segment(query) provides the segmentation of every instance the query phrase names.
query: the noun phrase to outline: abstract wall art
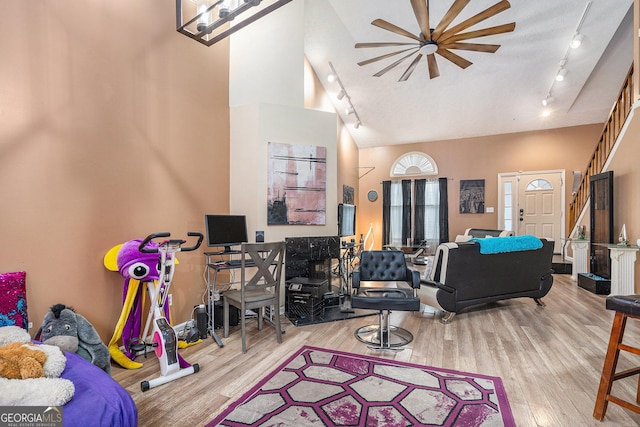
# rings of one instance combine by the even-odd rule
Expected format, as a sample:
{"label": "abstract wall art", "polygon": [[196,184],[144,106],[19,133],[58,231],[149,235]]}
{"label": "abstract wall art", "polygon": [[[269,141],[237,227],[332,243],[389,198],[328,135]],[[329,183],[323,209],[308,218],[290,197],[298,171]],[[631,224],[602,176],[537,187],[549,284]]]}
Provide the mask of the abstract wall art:
{"label": "abstract wall art", "polygon": [[268,225],[326,225],[326,146],[297,145],[268,142],[268,205],[267,209]]}

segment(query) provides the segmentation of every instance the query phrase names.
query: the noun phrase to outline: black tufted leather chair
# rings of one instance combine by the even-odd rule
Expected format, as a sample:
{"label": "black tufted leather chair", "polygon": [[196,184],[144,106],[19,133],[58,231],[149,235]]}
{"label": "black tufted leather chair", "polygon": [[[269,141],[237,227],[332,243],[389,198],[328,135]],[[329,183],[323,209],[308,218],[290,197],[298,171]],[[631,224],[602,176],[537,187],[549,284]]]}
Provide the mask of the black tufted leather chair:
{"label": "black tufted leather chair", "polygon": [[384,251],[362,251],[360,265],[353,271],[352,280],[353,293],[351,303],[353,308],[378,310],[380,319],[379,324],[362,327],[355,331],[356,338],[376,349],[394,349],[405,345],[413,340],[412,334],[407,330],[389,325],[389,314],[391,310],[402,311],[420,311],[420,301],[417,295],[417,291],[420,287],[420,277],[419,272],[406,266],[405,257],[402,251],[382,250]]}

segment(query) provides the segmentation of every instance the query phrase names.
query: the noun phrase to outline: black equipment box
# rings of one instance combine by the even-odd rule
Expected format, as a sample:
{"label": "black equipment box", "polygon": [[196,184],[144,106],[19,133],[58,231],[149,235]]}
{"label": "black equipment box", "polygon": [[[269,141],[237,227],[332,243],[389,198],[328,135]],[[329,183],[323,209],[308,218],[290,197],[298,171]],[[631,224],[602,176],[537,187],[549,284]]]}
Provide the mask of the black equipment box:
{"label": "black equipment box", "polygon": [[322,300],[324,294],[329,291],[329,281],[326,279],[315,279],[303,277],[296,277],[286,281],[287,292],[303,293],[308,293],[313,298]]}
{"label": "black equipment box", "polygon": [[313,298],[310,293],[300,292],[290,292],[287,296],[287,307],[288,317],[293,318],[310,320],[314,320],[318,317],[324,314],[323,298]]}
{"label": "black equipment box", "polygon": [[578,286],[598,295],[609,295],[611,291],[611,281],[607,279],[587,273],[578,273]]}
{"label": "black equipment box", "polygon": [[[214,309],[214,328],[216,329],[223,328],[224,324],[223,302],[221,300],[215,302]],[[229,305],[229,326],[237,326],[239,323],[240,315],[240,311],[237,307]]]}

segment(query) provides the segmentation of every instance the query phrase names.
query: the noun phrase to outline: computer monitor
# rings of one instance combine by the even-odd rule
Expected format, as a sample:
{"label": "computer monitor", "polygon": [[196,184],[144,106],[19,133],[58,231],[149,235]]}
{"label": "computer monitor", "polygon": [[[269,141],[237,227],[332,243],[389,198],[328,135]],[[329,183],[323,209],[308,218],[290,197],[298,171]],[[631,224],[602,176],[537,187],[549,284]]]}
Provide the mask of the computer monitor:
{"label": "computer monitor", "polygon": [[351,204],[338,204],[338,235],[341,237],[354,236],[356,233],[356,206]]}
{"label": "computer monitor", "polygon": [[212,247],[224,247],[224,252],[230,252],[232,246],[236,246],[242,243],[248,242],[246,222],[246,216],[242,215],[232,215],[206,214],[205,221],[207,242],[207,246]]}

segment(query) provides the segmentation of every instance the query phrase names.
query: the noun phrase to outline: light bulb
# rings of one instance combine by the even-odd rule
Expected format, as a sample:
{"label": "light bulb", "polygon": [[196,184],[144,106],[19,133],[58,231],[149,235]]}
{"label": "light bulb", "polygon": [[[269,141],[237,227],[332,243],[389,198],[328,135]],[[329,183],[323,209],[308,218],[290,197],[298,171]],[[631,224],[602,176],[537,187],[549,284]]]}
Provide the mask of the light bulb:
{"label": "light bulb", "polygon": [[332,83],[336,80],[336,76],[332,73],[328,75],[327,80],[331,83]]}
{"label": "light bulb", "polygon": [[582,41],[584,37],[580,33],[576,33],[573,38],[570,44],[571,49],[575,49],[581,46]]}
{"label": "light bulb", "polygon": [[546,107],[547,106],[555,101],[554,97],[550,96],[547,96],[546,98],[542,100],[542,105]]}
{"label": "light bulb", "polygon": [[561,68],[557,74],[555,78],[555,80],[559,82],[563,81],[567,73],[566,69],[562,68]]}
{"label": "light bulb", "polygon": [[219,9],[218,14],[219,18],[223,19],[228,17],[233,9],[234,5],[234,1],[232,0],[222,0],[222,1],[219,6]]}
{"label": "light bulb", "polygon": [[207,1],[202,1],[198,3],[197,10],[198,15],[201,15],[198,20],[197,27],[197,31],[201,32],[205,30],[210,23],[210,14],[211,13],[207,12],[208,6]]}

